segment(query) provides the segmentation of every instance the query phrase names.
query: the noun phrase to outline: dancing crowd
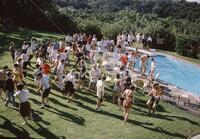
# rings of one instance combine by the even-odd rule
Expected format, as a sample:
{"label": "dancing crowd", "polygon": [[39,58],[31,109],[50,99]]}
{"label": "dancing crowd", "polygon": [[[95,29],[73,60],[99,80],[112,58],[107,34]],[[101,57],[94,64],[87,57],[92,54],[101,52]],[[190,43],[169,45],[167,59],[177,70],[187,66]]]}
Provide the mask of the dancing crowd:
{"label": "dancing crowd", "polygon": [[[16,106],[15,101],[15,97],[18,97],[20,102],[19,111],[25,122],[23,124],[27,123],[27,116],[33,120],[31,106],[28,97],[29,91],[25,89],[27,75],[33,70],[32,78],[37,88],[37,92],[41,97],[41,109],[48,109],[49,105],[49,96],[51,93],[52,84],[55,84],[58,90],[65,96],[69,103],[75,101],[75,96],[76,90],[87,88],[89,93],[92,88],[96,93],[97,98],[96,107],[96,111],[101,111],[104,100],[104,89],[109,78],[109,76],[104,72],[105,68],[103,64],[104,61],[103,56],[108,52],[112,54],[114,59],[118,56],[117,61],[115,66],[118,66],[120,70],[114,75],[116,77],[110,77],[113,84],[113,103],[117,104],[120,110],[124,110],[124,119],[123,124],[127,121],[129,113],[131,109],[134,97],[136,87],[133,81],[132,72],[140,73],[141,78],[146,78],[149,80],[149,84],[152,88],[149,94],[150,98],[147,102],[146,105],[149,110],[149,113],[154,113],[159,102],[162,92],[158,83],[154,83],[154,77],[156,65],[154,58],[151,58],[150,71],[147,75],[147,64],[150,57],[149,55],[142,53],[136,48],[134,50],[128,48],[134,48],[134,42],[141,42],[145,46],[150,46],[152,42],[152,38],[143,35],[123,32],[117,35],[116,41],[107,39],[102,39],[101,41],[97,41],[96,35],[87,35],[84,33],[78,33],[71,35],[67,34],[65,38],[61,38],[58,42],[54,40],[43,41],[41,42],[35,38],[33,38],[29,41],[24,41],[22,46],[17,48],[14,42],[11,42],[9,49],[13,63],[13,69],[9,69],[8,66],[4,66],[0,71],[0,96],[5,102],[5,106],[8,107],[10,101],[15,108]],[[136,63],[138,59],[140,62],[140,67],[138,71],[136,68]],[[96,58],[98,54],[100,58]]]}

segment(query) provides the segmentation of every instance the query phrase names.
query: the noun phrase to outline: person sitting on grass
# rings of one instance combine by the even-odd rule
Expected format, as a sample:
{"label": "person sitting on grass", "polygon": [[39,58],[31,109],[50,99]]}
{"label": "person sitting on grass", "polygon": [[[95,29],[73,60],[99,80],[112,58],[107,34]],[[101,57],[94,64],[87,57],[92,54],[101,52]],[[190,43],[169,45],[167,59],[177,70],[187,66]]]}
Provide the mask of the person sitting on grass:
{"label": "person sitting on grass", "polygon": [[4,85],[7,78],[7,74],[6,73],[8,69],[8,66],[4,66],[2,70],[0,70],[0,96],[2,100],[6,100],[5,99],[3,95]]}
{"label": "person sitting on grass", "polygon": [[97,100],[96,109],[99,111],[101,111],[101,106],[103,101],[104,93],[104,89],[105,85],[104,81],[106,80],[106,77],[102,77],[101,79],[99,76],[99,78],[96,85],[97,91],[96,95],[97,93]]}
{"label": "person sitting on grass", "polygon": [[149,114],[153,113],[153,115],[156,109],[156,105],[157,106],[160,100],[160,97],[162,94],[160,87],[158,83],[155,83],[152,88],[152,89],[148,95],[148,96],[152,97],[147,101],[146,106],[148,107],[149,113]]}
{"label": "person sitting on grass", "polygon": [[124,113],[124,119],[123,124],[125,124],[127,122],[129,113],[132,105],[133,97],[133,92],[135,89],[136,88],[132,85],[128,88],[130,89],[126,89],[123,94],[122,96],[124,99],[123,103]]}
{"label": "person sitting on grass", "polygon": [[17,90],[18,90],[14,95],[14,96],[18,96],[19,98],[20,103],[19,107],[19,111],[21,115],[25,122],[21,123],[24,125],[24,124],[28,124],[26,117],[29,117],[32,121],[33,119],[32,112],[30,102],[29,104],[28,97],[29,91],[27,90],[23,90],[24,86],[23,83],[18,83],[17,86]]}
{"label": "person sitting on grass", "polygon": [[5,105],[7,108],[8,104],[9,103],[10,103],[12,97],[12,103],[14,107],[15,105],[15,101],[14,92],[15,88],[13,79],[12,78],[12,73],[11,72],[7,72],[8,79],[5,81],[5,85],[6,95],[6,101]]}
{"label": "person sitting on grass", "polygon": [[[67,94],[68,102],[69,103],[74,100],[74,96],[75,90],[74,88],[75,84],[75,80],[74,71],[72,70],[71,69],[70,73],[67,74],[67,75],[63,81],[65,94]],[[70,98],[71,95],[71,100]]]}
{"label": "person sitting on grass", "polygon": [[49,106],[48,102],[49,104],[49,99],[48,99],[50,92],[50,84],[49,77],[45,75],[42,75],[42,73],[38,73],[37,76],[37,81],[41,82],[40,83],[40,87],[37,92],[39,93],[41,89],[42,90],[43,90],[41,94],[42,98],[42,104],[41,109],[43,109],[47,107],[49,107]]}

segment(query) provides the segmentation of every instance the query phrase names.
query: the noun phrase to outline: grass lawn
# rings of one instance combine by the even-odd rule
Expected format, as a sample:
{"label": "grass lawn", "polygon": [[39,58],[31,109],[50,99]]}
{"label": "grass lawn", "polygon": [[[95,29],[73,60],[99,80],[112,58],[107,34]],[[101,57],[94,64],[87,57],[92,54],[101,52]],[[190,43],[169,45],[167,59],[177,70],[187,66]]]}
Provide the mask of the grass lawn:
{"label": "grass lawn", "polygon": [[[72,103],[68,103],[65,97],[58,91],[54,87],[50,96],[50,108],[46,109],[40,109],[41,101],[40,97],[36,92],[36,87],[33,82],[32,73],[30,69],[27,79],[25,81],[27,85],[26,88],[30,90],[29,99],[34,112],[35,121],[30,121],[30,125],[21,126],[22,119],[17,111],[10,107],[5,107],[1,99],[0,102],[0,137],[6,137],[11,138],[15,137],[22,138],[47,138],[51,139],[56,138],[65,138],[69,139],[84,138],[90,139],[99,138],[103,139],[108,138],[119,139],[123,138],[130,139],[154,139],[189,138],[199,133],[200,133],[200,118],[180,109],[173,105],[161,101],[158,107],[158,112],[156,112],[155,116],[148,116],[145,104],[148,98],[136,91],[135,102],[132,108],[129,118],[128,123],[122,126],[122,111],[118,110],[116,105],[112,103],[112,89],[110,84],[107,84],[105,101],[102,112],[97,112],[95,108],[96,101],[95,92],[89,92],[85,89],[76,92],[76,102]],[[56,34],[51,35],[47,33],[41,33],[24,30],[20,31],[12,32],[10,33],[0,32],[1,47],[3,51],[0,52],[0,66],[7,65],[12,68],[11,58],[8,52],[5,51],[7,40],[20,41],[25,39],[29,39],[32,35],[38,37],[47,39],[48,37],[57,38],[60,36]]]}
{"label": "grass lawn", "polygon": [[177,52],[173,52],[167,51],[159,50],[157,51],[165,54],[170,55],[174,57],[179,59],[184,60],[187,62],[189,62],[200,66],[200,60],[198,59],[191,58],[182,56],[176,53]]}

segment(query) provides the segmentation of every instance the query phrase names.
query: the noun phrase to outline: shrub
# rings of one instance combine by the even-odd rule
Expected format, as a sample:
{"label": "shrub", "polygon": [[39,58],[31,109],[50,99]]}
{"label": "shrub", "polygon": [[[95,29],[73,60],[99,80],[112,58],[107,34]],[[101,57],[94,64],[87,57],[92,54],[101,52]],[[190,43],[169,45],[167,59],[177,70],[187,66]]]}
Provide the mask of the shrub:
{"label": "shrub", "polygon": [[195,37],[187,35],[179,35],[178,37],[177,35],[176,44],[176,49],[175,49],[177,53],[183,56],[185,56],[193,58],[198,58],[199,53],[200,39],[199,37]]}

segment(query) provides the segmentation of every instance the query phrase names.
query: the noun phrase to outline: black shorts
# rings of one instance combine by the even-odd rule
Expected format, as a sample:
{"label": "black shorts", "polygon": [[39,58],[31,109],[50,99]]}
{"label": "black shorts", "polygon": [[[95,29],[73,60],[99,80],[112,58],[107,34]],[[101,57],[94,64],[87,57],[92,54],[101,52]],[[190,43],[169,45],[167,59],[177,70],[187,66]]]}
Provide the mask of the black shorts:
{"label": "black shorts", "polygon": [[4,89],[5,85],[5,81],[0,81],[0,89]]}
{"label": "black shorts", "polygon": [[150,101],[154,103],[158,104],[160,100],[155,100],[157,99],[153,96],[152,96]]}
{"label": "black shorts", "polygon": [[70,95],[75,93],[75,91],[73,83],[69,81],[68,80],[65,84],[65,93],[67,93],[68,94],[69,92],[69,96]]}
{"label": "black shorts", "polygon": [[42,98],[47,98],[49,96],[50,92],[50,88],[46,89],[45,89],[42,94]]}
{"label": "black shorts", "polygon": [[122,49],[121,45],[116,46],[120,49],[121,47]]}

